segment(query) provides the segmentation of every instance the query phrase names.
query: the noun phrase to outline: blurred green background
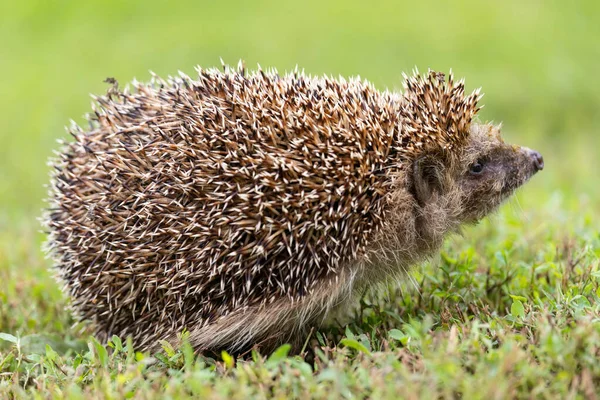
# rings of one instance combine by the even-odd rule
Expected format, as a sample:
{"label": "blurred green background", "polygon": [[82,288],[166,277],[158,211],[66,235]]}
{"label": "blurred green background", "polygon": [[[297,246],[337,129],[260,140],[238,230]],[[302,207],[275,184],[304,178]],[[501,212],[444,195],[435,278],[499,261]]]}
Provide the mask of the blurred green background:
{"label": "blurred green background", "polygon": [[557,194],[573,207],[598,203],[597,175],[600,171],[598,129],[600,125],[600,86],[597,74],[600,63],[600,1],[486,1],[434,2],[406,1],[313,1],[295,2],[273,1],[222,2],[214,1],[108,1],[28,1],[3,2],[0,6],[0,116],[0,230],[8,243],[23,230],[35,232],[47,181],[47,159],[58,146],[55,139],[68,137],[63,127],[72,119],[82,124],[84,114],[90,110],[90,93],[104,93],[108,86],[102,81],[109,76],[117,78],[122,85],[134,78],[148,80],[150,70],[164,76],[182,71],[192,75],[195,64],[205,67],[220,66],[220,58],[233,65],[243,58],[250,70],[258,64],[286,71],[297,65],[308,73],[365,77],[382,89],[400,89],[402,71],[434,69],[447,72],[451,67],[457,77],[465,77],[469,89],[481,86],[485,94],[481,119],[503,122],[506,139],[542,151],[548,168],[521,192],[521,204],[540,204]]}

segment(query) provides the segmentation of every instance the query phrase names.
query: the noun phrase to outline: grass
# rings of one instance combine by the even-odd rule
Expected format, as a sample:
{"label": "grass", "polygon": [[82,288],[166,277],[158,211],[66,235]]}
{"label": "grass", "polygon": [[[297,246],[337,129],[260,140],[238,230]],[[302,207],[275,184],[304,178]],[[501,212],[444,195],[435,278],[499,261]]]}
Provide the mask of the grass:
{"label": "grass", "polygon": [[[600,382],[600,241],[599,136],[600,82],[594,77],[600,57],[597,2],[589,1],[567,6],[560,1],[485,3],[461,0],[448,9],[434,3],[385,1],[367,6],[338,0],[330,2],[258,2],[233,4],[194,2],[173,5],[166,2],[6,2],[0,5],[0,74],[5,77],[0,104],[3,118],[0,143],[0,398],[170,398],[193,397],[224,398],[308,398],[595,398]],[[166,76],[182,69],[190,74],[194,65],[218,66],[220,57],[233,64],[240,58],[285,70],[298,63],[306,72],[365,76],[382,88],[398,88],[401,70],[432,67],[467,77],[468,87],[482,86],[486,95],[481,119],[503,121],[507,140],[541,150],[547,167],[495,216],[447,241],[440,256],[418,268],[402,283],[365,294],[349,323],[314,332],[307,345],[313,355],[289,356],[285,346],[273,353],[235,360],[226,354],[216,359],[194,355],[188,346],[155,354],[136,353],[124,338],[115,338],[105,347],[90,336],[85,324],[76,324],[39,248],[44,238],[36,219],[40,214],[47,173],[46,161],[70,117],[81,123],[81,115],[89,110],[87,93],[106,91],[105,76],[115,76],[123,83],[135,76],[146,80],[148,68]]]}
{"label": "grass", "polygon": [[[368,294],[361,301],[352,323],[315,333],[310,343],[315,350],[314,360],[309,362],[298,356],[287,358],[285,346],[269,356],[253,355],[252,359],[234,360],[226,355],[217,360],[195,356],[188,346],[152,355],[137,353],[126,343],[115,337],[106,347],[73,328],[63,298],[45,272],[45,263],[38,263],[25,279],[13,275],[1,276],[6,297],[2,303],[2,329],[18,336],[1,335],[0,393],[17,397],[35,394],[58,397],[113,398],[130,397],[153,398],[194,396],[215,398],[308,397],[350,398],[354,397],[453,398],[508,398],[522,397],[569,398],[593,396],[600,381],[600,325],[598,321],[600,298],[600,238],[590,215],[556,214],[565,204],[555,199],[539,210],[517,211],[507,208],[491,222],[487,222],[448,242],[439,258],[412,274],[416,287],[409,283]],[[571,218],[572,234],[552,227],[561,218]],[[24,238],[22,247],[15,250],[16,260],[35,252]],[[535,221],[535,229],[524,229],[523,220]],[[26,297],[29,301],[9,301]]]}

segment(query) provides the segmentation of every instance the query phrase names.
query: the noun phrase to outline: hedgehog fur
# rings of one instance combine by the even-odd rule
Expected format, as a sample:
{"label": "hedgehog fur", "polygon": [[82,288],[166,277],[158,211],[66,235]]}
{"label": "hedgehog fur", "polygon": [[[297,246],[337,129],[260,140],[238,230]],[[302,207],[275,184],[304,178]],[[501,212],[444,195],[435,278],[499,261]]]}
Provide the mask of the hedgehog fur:
{"label": "hedgehog fur", "polygon": [[[465,172],[475,161],[475,154],[505,147],[495,126],[472,124],[480,97],[478,90],[466,96],[463,82],[434,72],[404,78],[404,93],[380,92],[365,80],[309,77],[298,71],[281,76],[274,71],[246,72],[242,65],[236,69],[199,69],[196,80],[183,74],[165,81],[154,75],[148,84],[133,82],[133,90],[119,91],[115,85],[106,95],[96,97],[87,130],[73,124],[69,131],[75,140],[65,144],[53,163],[49,204],[45,219],[49,232],[48,248],[77,318],[91,321],[99,338],[105,340],[113,335],[131,336],[138,348],[154,350],[161,339],[176,343],[183,329],[190,331],[189,339],[196,350],[241,350],[257,344],[267,349],[284,342],[303,341],[307,326],[320,325],[336,307],[346,302],[360,288],[399,275],[437,249],[446,234],[489,213],[489,209],[467,215],[464,204],[468,203],[456,171]],[[501,158],[517,172],[494,178],[510,189],[494,193],[491,209],[533,174],[524,163],[531,159],[529,150],[519,148],[512,159]],[[425,186],[436,180],[438,191],[421,187],[422,170],[427,172]],[[492,191],[490,182],[480,196]]]}

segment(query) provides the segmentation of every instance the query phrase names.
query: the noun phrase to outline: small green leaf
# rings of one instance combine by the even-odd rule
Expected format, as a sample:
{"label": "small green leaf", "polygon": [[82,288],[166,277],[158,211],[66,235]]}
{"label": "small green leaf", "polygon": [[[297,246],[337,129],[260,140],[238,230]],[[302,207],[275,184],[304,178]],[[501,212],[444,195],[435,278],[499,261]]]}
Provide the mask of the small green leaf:
{"label": "small green leaf", "polygon": [[397,329],[391,329],[388,333],[389,337],[398,341],[404,346],[406,346],[410,340],[410,336],[409,336],[405,334],[401,331]]}
{"label": "small green leaf", "polygon": [[346,338],[342,339],[340,343],[346,347],[348,347],[368,355],[371,355],[371,353],[363,344],[353,339]]}
{"label": "small green leaf", "polygon": [[222,351],[221,356],[224,363],[227,369],[232,369],[234,366],[235,361],[234,357],[225,351]]}
{"label": "small green leaf", "polygon": [[456,259],[451,257],[445,252],[441,252],[441,256],[444,261],[449,265],[453,265],[457,264],[457,260]]}
{"label": "small green leaf", "polygon": [[158,342],[160,343],[162,348],[170,359],[172,357],[174,356],[176,352],[172,345],[167,341],[166,340],[162,340]]}
{"label": "small green leaf", "polygon": [[17,343],[18,339],[14,336],[10,334],[6,333],[0,332],[0,340],[8,341],[9,342],[13,343]]}
{"label": "small green leaf", "polygon": [[51,361],[55,361],[58,357],[58,354],[52,348],[49,344],[46,344],[46,358]]}
{"label": "small green leaf", "polygon": [[368,351],[371,351],[371,344],[369,339],[367,335],[363,333],[364,334],[360,334],[357,339]]}
{"label": "small green leaf", "polygon": [[523,304],[520,300],[514,300],[511,306],[511,315],[516,318],[524,318],[525,316],[525,312]]}
{"label": "small green leaf", "polygon": [[286,358],[292,346],[288,344],[284,344],[278,348],[271,354],[266,363],[266,364],[271,365],[275,365],[277,364]]}
{"label": "small green leaf", "polygon": [[106,367],[108,364],[108,353],[105,347],[99,342],[94,338],[92,338],[90,343],[92,348],[91,347],[92,352],[96,354],[98,360],[103,367]]}
{"label": "small green leaf", "polygon": [[400,340],[405,337],[405,334],[399,330],[397,329],[391,329],[388,333],[391,338],[398,340]]}
{"label": "small green leaf", "polygon": [[255,363],[257,363],[262,360],[260,355],[258,351],[256,349],[252,349],[251,354],[252,361]]}
{"label": "small green leaf", "polygon": [[320,334],[322,333],[317,331],[316,334],[317,339],[320,345],[322,346],[326,346],[326,342],[322,334]]}
{"label": "small green leaf", "polygon": [[121,352],[123,349],[122,341],[121,340],[118,336],[114,335],[113,336],[111,340],[113,347],[114,348],[116,352]]}
{"label": "small green leaf", "polygon": [[161,353],[159,353],[155,354],[155,356],[158,360],[166,366],[169,366],[170,364],[168,359],[165,355]]}
{"label": "small green leaf", "polygon": [[510,297],[514,300],[522,301],[526,302],[527,300],[527,298],[522,296],[516,295],[512,295],[511,293]]}
{"label": "small green leaf", "polygon": [[350,330],[349,326],[346,326],[345,331],[345,336],[350,339],[355,339],[355,337],[354,333]]}

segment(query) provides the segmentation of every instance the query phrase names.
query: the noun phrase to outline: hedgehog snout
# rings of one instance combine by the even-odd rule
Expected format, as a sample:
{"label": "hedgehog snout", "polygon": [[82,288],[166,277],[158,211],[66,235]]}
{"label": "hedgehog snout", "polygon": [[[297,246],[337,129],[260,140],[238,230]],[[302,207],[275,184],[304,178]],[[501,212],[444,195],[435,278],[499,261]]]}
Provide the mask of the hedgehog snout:
{"label": "hedgehog snout", "polygon": [[531,160],[532,160],[535,172],[533,173],[543,170],[544,166],[544,160],[542,155],[538,152],[534,150],[528,149],[528,155]]}

